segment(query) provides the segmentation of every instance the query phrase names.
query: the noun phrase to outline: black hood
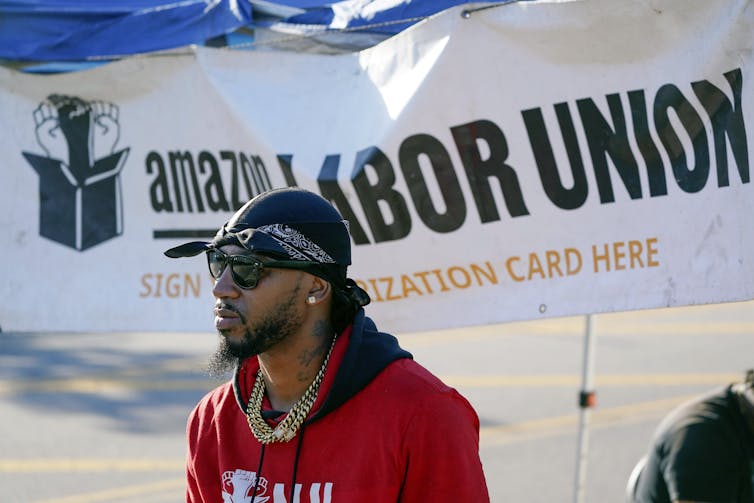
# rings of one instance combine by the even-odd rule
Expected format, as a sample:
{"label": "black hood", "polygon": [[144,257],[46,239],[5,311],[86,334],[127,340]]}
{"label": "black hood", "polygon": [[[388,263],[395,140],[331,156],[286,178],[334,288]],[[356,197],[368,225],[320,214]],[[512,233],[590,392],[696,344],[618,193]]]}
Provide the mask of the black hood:
{"label": "black hood", "polygon": [[[332,385],[320,408],[308,422],[313,421],[324,416],[344,403],[370,383],[381,371],[394,361],[405,358],[413,359],[412,354],[401,348],[396,338],[392,335],[378,331],[374,322],[366,316],[364,310],[360,308],[355,317],[347,348]],[[237,401],[242,411],[246,413],[247,404],[242,397],[239,381],[239,375],[237,370],[233,384]]]}
{"label": "black hood", "polygon": [[321,407],[312,419],[316,419],[325,415],[344,403],[368,384],[386,367],[395,360],[413,357],[410,353],[400,347],[397,339],[392,335],[378,331],[375,324],[370,318],[366,317],[363,309],[359,309],[353,324],[353,328],[345,355],[337,372],[335,380]]}

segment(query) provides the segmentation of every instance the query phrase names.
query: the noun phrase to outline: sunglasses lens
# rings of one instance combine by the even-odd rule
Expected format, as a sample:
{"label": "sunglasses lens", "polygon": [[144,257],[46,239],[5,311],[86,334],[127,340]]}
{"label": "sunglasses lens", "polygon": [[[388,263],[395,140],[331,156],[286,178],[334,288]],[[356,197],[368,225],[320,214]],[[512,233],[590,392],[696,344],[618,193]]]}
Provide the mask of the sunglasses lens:
{"label": "sunglasses lens", "polygon": [[234,280],[239,287],[246,289],[253,289],[258,283],[260,267],[258,262],[254,261],[247,262],[241,257],[236,257],[236,258],[231,265],[231,271]]}
{"label": "sunglasses lens", "polygon": [[218,279],[222,274],[226,266],[227,260],[227,256],[224,254],[215,250],[211,250],[207,252],[207,257],[209,269],[210,273],[213,278]]}
{"label": "sunglasses lens", "polygon": [[219,279],[228,264],[230,264],[233,281],[241,288],[246,289],[252,289],[257,285],[262,263],[253,258],[239,255],[230,256],[218,250],[209,250],[207,253],[207,258],[210,274],[215,280]]}

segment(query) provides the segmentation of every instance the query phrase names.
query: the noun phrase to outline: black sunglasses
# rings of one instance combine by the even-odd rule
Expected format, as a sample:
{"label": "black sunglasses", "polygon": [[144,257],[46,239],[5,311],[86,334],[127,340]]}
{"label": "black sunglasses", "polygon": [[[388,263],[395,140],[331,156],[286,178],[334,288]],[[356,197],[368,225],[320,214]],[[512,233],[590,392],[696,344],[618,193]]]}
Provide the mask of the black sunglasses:
{"label": "black sunglasses", "polygon": [[252,289],[257,286],[261,273],[264,268],[276,268],[306,270],[311,270],[319,265],[317,262],[286,260],[276,260],[262,261],[249,255],[229,255],[217,249],[211,249],[206,252],[209,269],[211,276],[216,280],[220,278],[227,265],[230,265],[231,275],[233,280],[237,286],[243,289]]}

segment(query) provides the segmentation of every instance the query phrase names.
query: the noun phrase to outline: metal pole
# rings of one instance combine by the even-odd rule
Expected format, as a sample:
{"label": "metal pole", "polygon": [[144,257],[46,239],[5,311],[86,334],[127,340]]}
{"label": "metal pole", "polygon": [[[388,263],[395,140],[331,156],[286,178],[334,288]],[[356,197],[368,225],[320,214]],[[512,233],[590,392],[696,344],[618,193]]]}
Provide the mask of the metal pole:
{"label": "metal pole", "polygon": [[574,503],[581,503],[585,501],[584,492],[585,486],[589,439],[589,427],[591,416],[591,409],[596,403],[596,395],[593,389],[594,361],[594,351],[593,340],[595,336],[594,329],[595,324],[592,315],[587,315],[583,356],[582,377],[582,386],[579,396],[580,417],[579,421],[574,499]]}

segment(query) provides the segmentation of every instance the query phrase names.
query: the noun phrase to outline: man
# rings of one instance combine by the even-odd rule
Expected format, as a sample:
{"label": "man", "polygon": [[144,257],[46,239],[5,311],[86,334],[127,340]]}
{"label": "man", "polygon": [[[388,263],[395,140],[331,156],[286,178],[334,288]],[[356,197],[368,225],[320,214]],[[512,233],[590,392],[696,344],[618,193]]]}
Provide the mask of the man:
{"label": "man", "polygon": [[479,421],[475,412],[465,399],[411,359],[392,336],[378,331],[363,309],[370,297],[346,276],[351,243],[346,222],[332,205],[316,194],[296,187],[263,192],[237,211],[210,242],[191,242],[164,252],[170,257],[186,257],[205,252],[214,282],[215,324],[221,340],[210,366],[216,373],[234,367],[234,379],[205,395],[188,420],[187,501],[194,503],[348,503],[489,502],[489,498],[478,452]]}
{"label": "man", "polygon": [[666,417],[659,426],[645,464],[638,476],[633,498],[636,503],[713,503],[754,503],[753,489],[754,443],[754,371],[749,370],[743,382],[717,389],[681,406]]}

